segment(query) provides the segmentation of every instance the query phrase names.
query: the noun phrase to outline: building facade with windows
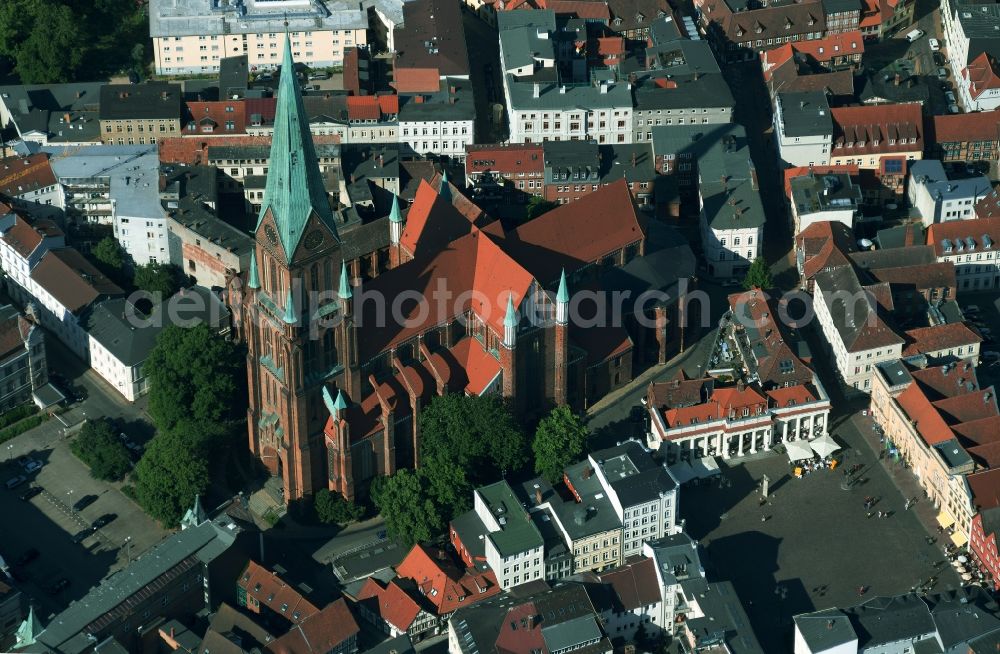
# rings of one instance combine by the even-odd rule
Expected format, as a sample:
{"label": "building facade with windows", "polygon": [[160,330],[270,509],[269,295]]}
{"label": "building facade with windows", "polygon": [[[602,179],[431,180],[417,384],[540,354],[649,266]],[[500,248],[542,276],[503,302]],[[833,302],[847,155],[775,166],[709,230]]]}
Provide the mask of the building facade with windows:
{"label": "building facade with windows", "polygon": [[346,48],[367,45],[368,15],[361,7],[328,0],[317,0],[308,3],[294,0],[273,0],[266,2],[246,0],[224,3],[208,3],[197,0],[151,0],[149,11],[155,70],[157,75],[184,75],[217,72],[222,58],[245,54],[252,69],[275,69],[281,64],[283,38],[287,30],[291,38],[295,58],[313,69],[342,65]]}
{"label": "building facade with windows", "polygon": [[938,261],[954,263],[958,292],[993,289],[1000,286],[1000,255],[996,245],[1000,236],[1000,218],[983,218],[969,221],[962,220],[931,225],[927,231],[927,244],[933,247]]}
{"label": "building facade with windows", "polygon": [[48,384],[48,371],[44,333],[31,319],[23,315],[13,305],[0,306],[0,412],[31,402],[37,390]]}
{"label": "building facade with windows", "polygon": [[792,167],[811,166],[824,166],[830,163],[833,128],[828,100],[824,93],[810,91],[778,93],[774,99],[774,124],[776,139],[782,161]]}
{"label": "building facade with windows", "polygon": [[182,85],[163,82],[147,82],[142,84],[109,84],[101,87],[99,117],[101,140],[103,144],[132,145],[154,144],[160,139],[180,135],[183,114]]}

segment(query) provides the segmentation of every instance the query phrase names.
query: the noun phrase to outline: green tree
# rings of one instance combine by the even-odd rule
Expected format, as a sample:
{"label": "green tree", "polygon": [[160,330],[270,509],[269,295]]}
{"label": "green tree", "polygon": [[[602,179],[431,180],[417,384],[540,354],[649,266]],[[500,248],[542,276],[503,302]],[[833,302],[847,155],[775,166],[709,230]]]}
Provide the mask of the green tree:
{"label": "green tree", "polygon": [[535,471],[545,477],[550,483],[554,483],[561,478],[566,467],[580,458],[585,450],[588,432],[582,420],[564,405],[555,408],[539,423],[532,446],[535,457]]}
{"label": "green tree", "polygon": [[180,286],[180,272],[175,265],[152,262],[148,264],[138,266],[135,271],[134,282],[138,288],[164,300],[176,293]]}
{"label": "green tree", "polygon": [[751,264],[747,272],[743,282],[744,288],[748,290],[755,288],[768,289],[772,288],[773,283],[770,270],[765,260],[761,257],[757,257]]}
{"label": "green tree", "polygon": [[132,477],[135,485],[135,498],[148,514],[167,527],[175,527],[187,509],[192,506],[195,497],[204,493],[210,481],[206,454],[203,449],[194,445],[182,432],[167,432],[158,434],[150,443],[136,467]]}
{"label": "green tree", "polygon": [[[80,18],[71,8],[53,0],[33,0],[25,3],[14,3],[26,10],[24,16],[16,18],[11,22],[18,25],[25,15],[31,25],[22,41],[15,37],[6,40],[13,48],[4,52],[15,60],[15,69],[23,83],[59,83],[73,81],[80,66],[86,56],[88,45],[88,35],[81,28]],[[4,26],[0,21],[0,32]]]}
{"label": "green tree", "polygon": [[531,220],[555,208],[558,204],[554,202],[546,200],[539,196],[532,196],[527,203],[525,211],[526,219]]}
{"label": "green tree", "polygon": [[420,446],[420,473],[425,479],[427,493],[446,521],[468,508],[473,487],[496,481],[505,474],[512,474],[522,469],[527,462],[527,445],[522,431],[502,401],[496,396],[479,397],[456,394],[450,394],[434,398],[420,416],[421,441]]}
{"label": "green tree", "polygon": [[105,236],[92,250],[92,254],[97,264],[104,272],[110,276],[119,276],[123,274],[125,263],[125,252],[115,237],[111,236]]}
{"label": "green tree", "polygon": [[128,450],[117,436],[111,422],[101,419],[86,422],[78,435],[71,444],[71,451],[86,464],[90,467],[91,477],[105,481],[118,481],[124,478],[132,466]]}
{"label": "green tree", "polygon": [[241,416],[244,397],[242,379],[242,361],[235,345],[214,332],[203,323],[188,329],[169,324],[159,335],[156,344],[144,365],[144,371],[149,380],[149,411],[159,431],[171,431],[180,423],[187,421],[191,428],[208,437],[217,436],[224,425]]}
{"label": "green tree", "polygon": [[347,500],[342,496],[324,488],[319,490],[314,497],[314,506],[318,519],[324,523],[335,524],[342,524],[356,521],[361,518],[364,512],[363,507]]}
{"label": "green tree", "polygon": [[391,477],[385,479],[373,487],[373,500],[385,522],[387,532],[393,539],[408,547],[418,542],[428,540],[443,529],[445,522],[432,501],[428,496],[425,480],[418,473],[405,469],[401,469]]}

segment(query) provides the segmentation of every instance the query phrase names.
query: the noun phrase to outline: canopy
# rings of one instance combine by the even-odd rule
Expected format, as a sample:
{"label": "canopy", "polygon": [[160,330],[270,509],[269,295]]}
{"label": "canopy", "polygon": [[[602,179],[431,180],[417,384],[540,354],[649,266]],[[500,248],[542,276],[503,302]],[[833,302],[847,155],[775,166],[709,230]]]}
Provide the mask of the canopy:
{"label": "canopy", "polygon": [[962,534],[957,532],[952,534],[950,538],[953,543],[958,547],[961,547],[968,543],[968,539]]}
{"label": "canopy", "polygon": [[936,519],[939,524],[942,528],[947,528],[951,526],[955,521],[953,517],[946,511],[942,510],[938,515]]}
{"label": "canopy", "polygon": [[698,478],[706,478],[721,474],[717,458],[707,456],[696,459],[692,462],[691,467]]}
{"label": "canopy", "polygon": [[811,459],[814,455],[811,447],[804,441],[790,441],[785,444],[790,461],[795,462],[795,461]]}
{"label": "canopy", "polygon": [[679,484],[683,484],[698,476],[692,466],[686,461],[681,461],[669,467],[670,472]]}
{"label": "canopy", "polygon": [[842,448],[835,442],[831,436],[827,435],[823,435],[809,442],[812,449],[821,457],[827,457]]}

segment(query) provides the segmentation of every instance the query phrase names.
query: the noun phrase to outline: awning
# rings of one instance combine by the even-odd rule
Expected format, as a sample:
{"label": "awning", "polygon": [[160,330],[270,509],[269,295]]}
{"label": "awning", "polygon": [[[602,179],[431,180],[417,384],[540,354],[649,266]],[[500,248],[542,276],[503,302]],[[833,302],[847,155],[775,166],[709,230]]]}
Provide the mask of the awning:
{"label": "awning", "polygon": [[785,445],[789,459],[793,462],[801,460],[807,460],[813,458],[814,454],[812,449],[806,441],[792,441],[785,443]]}
{"label": "awning", "polygon": [[695,478],[697,475],[691,465],[686,461],[682,461],[669,467],[670,472],[679,484],[683,484]]}
{"label": "awning", "polygon": [[964,534],[956,532],[957,533],[952,534],[950,538],[953,544],[959,547],[966,545],[968,541]]}
{"label": "awning", "polygon": [[33,399],[36,405],[41,409],[46,409],[65,400],[63,393],[50,383],[46,383],[35,390],[33,394]]}
{"label": "awning", "polygon": [[842,448],[835,442],[831,436],[827,435],[826,434],[809,442],[811,447],[820,457],[827,457]]}
{"label": "awning", "polygon": [[706,478],[717,475],[721,473],[717,459],[714,457],[706,456],[694,460],[691,464],[692,469],[698,478]]}
{"label": "awning", "polygon": [[937,517],[937,521],[942,528],[947,528],[954,524],[955,520],[946,510],[942,510]]}

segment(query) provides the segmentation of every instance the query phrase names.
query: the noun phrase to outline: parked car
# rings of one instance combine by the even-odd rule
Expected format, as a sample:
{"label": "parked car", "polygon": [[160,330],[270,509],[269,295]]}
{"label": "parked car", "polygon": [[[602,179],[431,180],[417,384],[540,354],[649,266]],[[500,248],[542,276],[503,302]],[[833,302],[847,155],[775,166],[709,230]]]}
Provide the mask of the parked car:
{"label": "parked car", "polygon": [[82,543],[84,540],[94,533],[94,530],[91,528],[87,528],[75,534],[71,539],[73,543],[78,544]]}
{"label": "parked car", "polygon": [[911,43],[915,41],[924,36],[925,33],[921,30],[915,29],[906,34],[906,39]]}
{"label": "parked car", "polygon": [[321,72],[315,72],[308,75],[308,80],[312,81],[317,80],[326,80],[330,78],[330,73],[319,71]]}
{"label": "parked car", "polygon": [[116,519],[117,515],[113,513],[109,513],[101,516],[92,522],[91,528],[95,530],[99,529],[107,525]]}
{"label": "parked car", "polygon": [[951,91],[946,91],[945,93],[945,97],[949,104],[957,104],[957,101],[955,96],[953,92]]}
{"label": "parked car", "polygon": [[939,79],[947,79],[948,75],[948,71],[947,69],[943,67],[939,67],[937,71],[937,75]]}
{"label": "parked car", "polygon": [[962,308],[967,313],[972,313],[974,314],[979,312],[980,310],[978,306],[974,304],[969,304]]}
{"label": "parked car", "polygon": [[39,486],[32,486],[24,491],[19,495],[19,499],[23,501],[27,501],[36,496],[42,493],[44,489]]}
{"label": "parked car", "polygon": [[935,65],[940,66],[945,66],[946,60],[943,54],[939,52],[935,52],[932,54]]}
{"label": "parked car", "polygon": [[19,486],[27,481],[27,478],[22,475],[18,475],[11,478],[6,481],[6,487],[9,489],[13,489]]}
{"label": "parked car", "polygon": [[24,467],[24,471],[27,473],[32,473],[37,471],[41,469],[43,465],[40,461],[34,460],[30,460]]}
{"label": "parked car", "polygon": [[34,548],[29,548],[22,553],[14,562],[14,566],[24,566],[32,562],[40,556],[40,552]]}
{"label": "parked car", "polygon": [[73,510],[78,512],[95,502],[99,498],[91,493],[80,498],[72,507]]}
{"label": "parked car", "polygon": [[932,52],[938,52],[940,49],[940,44],[938,40],[934,38],[930,38],[928,41],[928,44]]}

